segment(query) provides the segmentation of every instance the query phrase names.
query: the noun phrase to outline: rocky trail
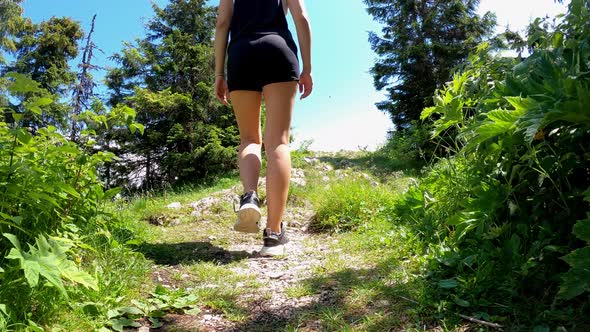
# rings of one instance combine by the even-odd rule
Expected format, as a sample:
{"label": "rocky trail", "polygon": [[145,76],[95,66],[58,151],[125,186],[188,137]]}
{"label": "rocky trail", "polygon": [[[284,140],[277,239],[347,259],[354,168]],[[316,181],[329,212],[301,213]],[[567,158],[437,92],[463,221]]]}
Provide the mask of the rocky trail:
{"label": "rocky trail", "polygon": [[[346,211],[338,219],[365,212],[370,219],[381,207],[370,201],[371,197],[380,197],[390,192],[403,192],[414,180],[401,174],[390,174],[385,178],[365,173],[367,165],[359,165],[358,158],[306,157],[298,160],[291,173],[291,189],[284,219],[289,240],[286,256],[270,258],[257,256],[262,244],[262,234],[245,234],[232,231],[241,185],[229,185],[224,189],[206,191],[189,199],[179,195],[179,200],[166,199],[156,208],[145,213],[141,224],[148,235],[138,249],[151,263],[151,283],[145,286],[141,301],[151,301],[154,297],[153,288],[160,289],[169,305],[164,316],[150,317],[145,314],[140,327],[129,331],[364,331],[440,331],[439,327],[422,324],[414,297],[421,284],[414,277],[418,261],[409,256],[399,238],[403,233],[396,235],[390,221],[382,225],[368,219],[358,231],[340,231],[336,229],[320,232],[318,212],[333,200],[337,203],[327,211]],[[340,195],[352,195],[352,200],[361,197],[356,203],[357,212],[347,210],[348,201]],[[265,178],[260,178],[259,193],[264,200]],[[263,203],[263,219],[260,224],[265,225],[265,207]],[[347,221],[335,220],[337,224]]]}
{"label": "rocky trail", "polygon": [[[329,281],[324,284],[315,284],[312,291],[307,288],[324,266],[329,255],[341,255],[342,249],[334,248],[338,243],[338,237],[326,234],[310,232],[309,227],[315,214],[310,203],[292,194],[284,218],[289,239],[286,256],[273,258],[259,257],[257,253],[261,246],[261,235],[236,233],[230,230],[235,218],[232,203],[237,201],[241,186],[234,187],[213,193],[197,201],[188,203],[172,202],[167,205],[168,212],[152,216],[147,221],[161,233],[158,239],[141,247],[141,251],[154,262],[151,278],[153,282],[172,290],[198,291],[205,294],[209,289],[212,295],[207,297],[215,304],[201,306],[199,314],[169,314],[162,319],[163,326],[157,329],[146,326],[139,328],[141,332],[152,331],[273,331],[293,329],[300,331],[322,331],[321,323],[311,313],[334,302],[333,289],[336,285]],[[348,176],[340,170],[335,171],[328,164],[319,164],[317,160],[309,159],[305,163],[316,164],[316,181],[329,182],[328,173],[338,177]],[[305,186],[308,180],[303,169],[292,169],[291,187]],[[261,178],[259,185],[262,190],[265,186],[265,179]],[[216,292],[222,302],[215,300]]]}

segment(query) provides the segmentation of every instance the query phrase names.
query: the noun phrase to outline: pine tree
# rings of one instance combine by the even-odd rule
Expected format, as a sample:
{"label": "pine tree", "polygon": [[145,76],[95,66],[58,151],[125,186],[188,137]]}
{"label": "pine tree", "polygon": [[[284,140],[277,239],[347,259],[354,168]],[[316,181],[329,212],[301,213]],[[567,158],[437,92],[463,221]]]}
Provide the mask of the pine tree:
{"label": "pine tree", "polygon": [[145,126],[145,135],[130,135],[124,131],[108,133],[115,144],[111,144],[116,154],[130,156],[122,162],[112,166],[114,175],[127,178],[127,174],[141,174],[141,186],[149,188],[180,181],[193,181],[210,174],[235,168],[235,154],[238,137],[231,110],[214,102],[212,91],[214,77],[212,67],[214,54],[212,44],[215,21],[215,8],[207,6],[205,0],[173,0],[164,8],[153,5],[155,15],[147,24],[147,37],[127,44],[124,49],[113,57],[120,65],[107,73],[107,84],[111,91],[110,105],[122,103],[136,110],[137,114],[136,120]]}
{"label": "pine tree", "polygon": [[486,37],[490,35],[495,25],[495,15],[488,13],[481,17],[476,12],[480,0],[364,0],[368,7],[368,11],[378,22],[383,24],[382,34],[370,33],[369,40],[373,49],[380,58],[373,67],[371,71],[374,77],[374,85],[379,90],[385,89],[388,93],[388,99],[377,104],[378,109],[389,114],[397,129],[408,129],[413,121],[418,120],[421,112],[424,108],[431,105],[431,99],[436,88],[440,88],[450,77],[453,68],[466,59],[469,52]]}
{"label": "pine tree", "polygon": [[[30,24],[30,20],[24,19],[21,15],[23,11],[20,4],[23,0],[14,0],[10,1],[0,1],[0,51],[15,52],[16,48],[14,37],[16,35],[23,30],[26,23]],[[6,60],[1,52],[0,53],[0,65],[5,64]]]}
{"label": "pine tree", "polygon": [[[23,125],[34,130],[49,124],[57,127],[64,131],[68,131],[68,114],[70,106],[62,100],[69,95],[70,88],[75,84],[76,76],[69,66],[69,61],[75,59],[78,54],[78,42],[83,37],[83,32],[78,22],[66,17],[61,18],[53,17],[46,21],[35,24],[29,19],[21,16],[23,12],[20,1],[0,1],[0,32],[0,77],[9,72],[14,72],[25,75],[39,83],[43,91],[49,92],[53,101],[41,114],[34,116],[30,113],[25,116]],[[6,122],[12,122],[11,112],[24,113],[23,103],[12,103],[0,100],[0,103],[7,105],[8,112],[5,116]],[[21,101],[33,96],[25,94],[18,97]],[[14,60],[6,64],[7,55]],[[6,84],[0,81],[0,86]]]}

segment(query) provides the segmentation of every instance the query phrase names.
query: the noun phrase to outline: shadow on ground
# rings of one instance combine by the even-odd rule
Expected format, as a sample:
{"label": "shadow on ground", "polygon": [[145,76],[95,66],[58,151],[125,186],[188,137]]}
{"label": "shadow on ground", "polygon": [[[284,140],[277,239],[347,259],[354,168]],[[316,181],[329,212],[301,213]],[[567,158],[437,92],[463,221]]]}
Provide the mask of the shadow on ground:
{"label": "shadow on ground", "polygon": [[247,251],[229,251],[221,247],[215,246],[208,242],[184,242],[182,243],[142,243],[136,250],[144,255],[148,259],[153,260],[155,264],[162,265],[169,265],[190,264],[198,262],[213,262],[221,264],[226,264],[252,257]]}
{"label": "shadow on ground", "polygon": [[392,259],[388,259],[372,268],[365,269],[347,268],[319,277],[313,277],[300,282],[317,296],[314,302],[301,306],[289,304],[277,309],[270,310],[261,303],[255,308],[251,309],[251,316],[231,331],[239,331],[348,331],[355,330],[362,325],[362,330],[375,331],[396,331],[418,326],[422,328],[432,326],[432,322],[427,322],[419,315],[419,305],[411,299],[416,290],[421,289],[421,284],[414,282],[404,283],[399,280],[390,280],[389,277],[395,269],[400,268],[399,263]]}

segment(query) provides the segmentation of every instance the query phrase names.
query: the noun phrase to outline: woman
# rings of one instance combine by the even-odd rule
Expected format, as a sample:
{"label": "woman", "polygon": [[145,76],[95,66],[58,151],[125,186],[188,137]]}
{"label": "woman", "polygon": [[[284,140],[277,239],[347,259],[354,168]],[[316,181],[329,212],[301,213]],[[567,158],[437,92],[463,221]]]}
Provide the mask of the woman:
{"label": "woman", "polygon": [[[261,165],[261,149],[262,141],[260,125],[261,102],[264,97],[266,109],[266,119],[264,142],[267,159],[267,174],[266,197],[268,209],[267,224],[263,232],[263,245],[260,255],[265,256],[283,255],[287,240],[282,219],[286,204],[289,186],[291,164],[289,146],[289,131],[293,106],[298,85],[302,99],[310,95],[313,84],[311,72],[311,32],[303,0],[220,0],[215,37],[215,95],[226,106],[228,93],[236,116],[241,140],[238,154],[240,174],[244,192],[241,198],[235,230],[250,233],[258,233],[261,214],[257,188]],[[286,16],[288,10],[291,14],[296,27],[303,65],[301,72],[297,56],[297,49],[287,25]],[[225,59],[228,54],[226,83]],[[228,46],[228,34],[231,39]]]}

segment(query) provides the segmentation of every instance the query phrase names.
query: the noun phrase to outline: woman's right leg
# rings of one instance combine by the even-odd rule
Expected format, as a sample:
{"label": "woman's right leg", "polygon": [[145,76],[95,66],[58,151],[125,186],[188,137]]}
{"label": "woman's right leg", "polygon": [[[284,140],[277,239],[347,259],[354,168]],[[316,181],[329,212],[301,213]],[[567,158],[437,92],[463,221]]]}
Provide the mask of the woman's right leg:
{"label": "woman's right leg", "polygon": [[286,205],[288,194],[290,178],[291,165],[289,145],[289,133],[293,108],[297,89],[297,82],[283,82],[266,85],[263,90],[266,108],[265,145],[268,166],[267,167],[267,199],[268,215],[266,227],[277,233],[281,233],[281,224]]}
{"label": "woman's right leg", "polygon": [[261,93],[256,91],[237,90],[230,93],[230,97],[236,118],[240,135],[240,145],[238,155],[240,176],[244,189],[244,193],[251,191],[257,191],[261,165],[261,136],[260,121]]}

